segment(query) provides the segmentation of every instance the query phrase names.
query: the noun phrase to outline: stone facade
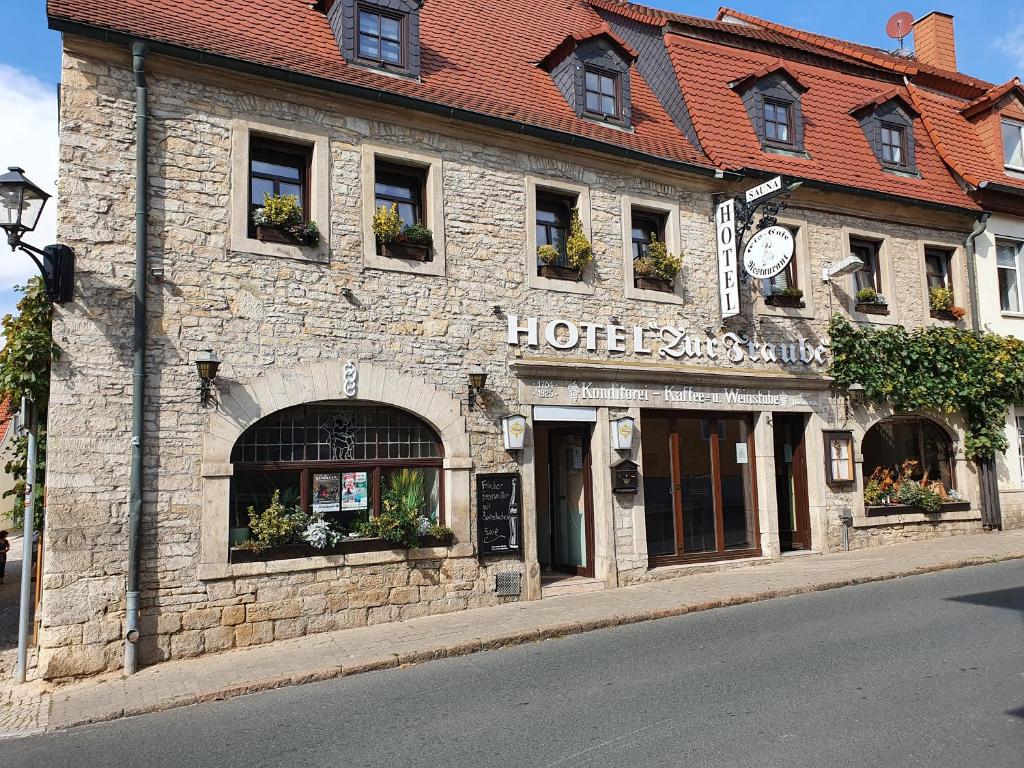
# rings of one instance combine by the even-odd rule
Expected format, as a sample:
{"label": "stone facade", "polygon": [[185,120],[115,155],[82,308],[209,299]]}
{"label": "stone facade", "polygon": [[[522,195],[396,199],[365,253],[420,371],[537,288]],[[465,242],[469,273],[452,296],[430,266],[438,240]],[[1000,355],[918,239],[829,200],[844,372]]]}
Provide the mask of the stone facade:
{"label": "stone facade", "polygon": [[[495,573],[516,569],[527,577],[523,597],[540,597],[536,563],[509,558],[477,561],[472,473],[523,470],[527,549],[531,535],[530,451],[517,460],[501,447],[500,416],[524,407],[514,364],[540,360],[544,353],[507,345],[505,314],[640,324],[665,323],[700,329],[719,325],[711,195],[743,188],[535,142],[152,57],[148,64],[150,111],[150,218],[141,657],[144,664],[317,632],[496,604]],[[48,447],[48,513],[40,674],[60,679],[118,668],[122,652],[129,475],[134,211],[134,89],[126,51],[67,36],[62,80],[59,239],[77,251],[76,300],[55,312],[54,335],[61,353],[53,371]],[[227,564],[225,508],[231,470],[226,457],[237,434],[256,419],[289,404],[340,396],[340,364],[351,359],[365,372],[360,398],[408,407],[431,423],[445,441],[446,521],[457,533],[453,547],[411,552],[380,552],[240,565]],[[754,337],[824,337],[830,312],[852,310],[851,283],[823,284],[821,264],[843,259],[850,230],[883,238],[893,306],[881,323],[930,323],[922,278],[922,243],[960,243],[971,222],[955,215],[802,190],[785,216],[801,227],[807,307],[800,311],[755,305],[731,329]],[[232,238],[232,210],[246,188],[232,142],[240,120],[326,138],[328,213],[322,224],[326,242],[320,253],[253,253]],[[367,144],[439,159],[432,214],[443,220],[444,273],[440,275],[365,265],[363,151]],[[532,286],[533,257],[527,244],[528,179],[587,188],[595,261],[584,292]],[[659,199],[679,208],[679,241],[686,258],[675,304],[626,296],[622,196]],[[613,499],[604,468],[594,496],[599,507],[598,564],[608,586],[678,574],[648,571],[642,500]],[[892,521],[853,528],[851,547],[958,533],[978,527],[976,510],[965,519]],[[839,547],[838,510],[859,504],[857,492],[834,494],[816,479],[811,509],[817,550]],[[193,359],[210,345],[222,356],[216,411],[200,408]],[[481,363],[490,373],[480,408],[465,408],[466,371]],[[638,363],[631,356],[597,355],[579,347],[559,353],[562,363]],[[836,397],[823,394],[808,430],[838,424]],[[756,373],[757,366],[701,359],[686,370]],[[770,456],[758,467],[762,518],[771,518]],[[594,436],[595,463],[609,460],[606,430]],[[779,554],[768,524],[761,529],[763,557]],[[957,473],[968,498],[977,499],[961,455]],[[821,474],[820,435],[808,467],[813,478]],[[755,434],[772,446],[765,414],[758,415]],[[851,425],[860,435],[877,415],[864,413]]]}

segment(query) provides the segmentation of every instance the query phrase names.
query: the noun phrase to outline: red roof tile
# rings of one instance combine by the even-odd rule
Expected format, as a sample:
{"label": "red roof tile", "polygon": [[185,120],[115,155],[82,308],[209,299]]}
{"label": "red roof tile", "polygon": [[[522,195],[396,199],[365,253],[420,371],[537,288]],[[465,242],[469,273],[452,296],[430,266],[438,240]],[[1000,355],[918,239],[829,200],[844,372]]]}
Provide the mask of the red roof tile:
{"label": "red roof tile", "polygon": [[809,87],[800,100],[804,117],[806,158],[764,152],[739,94],[728,85],[775,62],[775,58],[760,52],[731,48],[677,35],[668,35],[669,50],[703,148],[715,162],[726,168],[755,168],[856,188],[960,207],[975,207],[948,172],[919,119],[915,121],[916,158],[920,179],[884,172],[851,110],[869,99],[890,93],[892,82],[875,81],[804,63],[789,62],[788,67]]}
{"label": "red roof tile", "polygon": [[6,437],[8,431],[11,426],[13,419],[17,412],[12,406],[11,397],[0,401],[0,442]]}
{"label": "red roof tile", "polygon": [[992,107],[1000,100],[1011,92],[1016,91],[1019,97],[1024,96],[1024,92],[1019,79],[1015,77],[1006,83],[992,88],[984,94],[966,105],[960,110],[964,117],[969,119]]}
{"label": "red roof tile", "polygon": [[603,19],[583,0],[538,3],[531,0],[429,0],[422,8],[420,33],[422,56],[420,80],[392,77],[344,61],[324,13],[312,9],[307,0],[47,0],[51,20],[65,20],[327,80],[384,91],[497,118],[582,137],[675,162],[709,166],[707,159],[681,134],[634,67],[632,78],[633,130],[629,132],[576,116],[546,72],[536,66],[572,32],[585,33],[603,25]]}

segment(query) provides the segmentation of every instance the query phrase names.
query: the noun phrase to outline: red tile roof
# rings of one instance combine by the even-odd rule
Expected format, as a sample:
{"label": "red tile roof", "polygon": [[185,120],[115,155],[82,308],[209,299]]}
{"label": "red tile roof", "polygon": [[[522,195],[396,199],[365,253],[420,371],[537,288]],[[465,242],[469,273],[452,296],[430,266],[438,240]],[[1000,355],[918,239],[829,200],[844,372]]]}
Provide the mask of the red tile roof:
{"label": "red tile roof", "polygon": [[[773,64],[776,58],[763,53],[722,46],[670,33],[668,48],[703,148],[716,163],[725,168],[755,168],[887,194],[914,197],[925,201],[963,207],[974,207],[946,169],[919,120],[915,120],[916,160],[922,179],[884,173],[859,124],[850,112],[870,99],[892,92],[892,81],[875,81],[804,63],[790,62],[787,67],[809,88],[801,99],[805,128],[805,146],[810,158],[764,153],[739,94],[730,88],[728,84]],[[910,97],[900,88],[902,99],[909,101]]]}
{"label": "red tile roof", "polygon": [[327,80],[384,91],[502,119],[587,138],[671,161],[709,166],[707,159],[682,135],[636,70],[631,78],[634,129],[629,132],[577,116],[548,75],[536,65],[571,33],[586,33],[603,24],[601,17],[583,0],[564,0],[554,3],[525,0],[428,0],[421,11],[420,34],[422,56],[420,80],[390,76],[344,61],[324,13],[312,9],[308,0],[47,0],[50,20],[65,20]]}
{"label": "red tile roof", "polygon": [[[429,0],[422,6],[420,28],[422,57],[420,79],[389,76],[344,61],[324,13],[311,8],[307,0],[47,0],[53,26],[83,25],[364,90],[368,98],[383,92],[478,115],[597,142],[655,159],[725,170],[755,169],[960,208],[977,207],[948,174],[922,125],[917,132],[917,163],[923,179],[908,178],[883,172],[850,110],[893,90],[893,62],[878,54],[879,65],[852,45],[825,45],[827,39],[774,25],[703,19],[610,0],[502,0]],[[675,125],[634,64],[631,76],[634,124],[630,132],[577,116],[539,63],[568,40],[611,31],[596,8],[663,28],[670,55],[702,147],[695,147]],[[780,64],[809,89],[802,97],[809,160],[763,152],[738,94],[728,84]],[[847,72],[870,72],[870,65],[883,70],[877,80]],[[529,30],[528,34],[494,33],[498,30]],[[973,99],[991,86],[973,90]]]}
{"label": "red tile roof", "polygon": [[11,426],[13,419],[17,412],[12,406],[11,397],[0,401],[0,441],[6,438],[8,430]]}

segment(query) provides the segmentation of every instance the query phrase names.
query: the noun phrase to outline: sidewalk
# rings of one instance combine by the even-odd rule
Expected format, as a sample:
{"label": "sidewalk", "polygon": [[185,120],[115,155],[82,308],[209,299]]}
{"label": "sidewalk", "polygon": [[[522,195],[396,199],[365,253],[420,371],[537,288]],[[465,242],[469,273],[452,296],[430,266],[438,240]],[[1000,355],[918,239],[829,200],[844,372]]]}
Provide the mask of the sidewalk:
{"label": "sidewalk", "polygon": [[193,659],[161,663],[127,678],[116,674],[50,690],[40,682],[12,689],[8,679],[0,683],[0,737],[25,735],[241,695],[248,693],[414,663],[725,606],[963,566],[1024,557],[1024,530],[946,538],[843,553],[786,557],[782,561],[714,573],[699,574],[630,587],[421,618],[403,622],[319,634]]}

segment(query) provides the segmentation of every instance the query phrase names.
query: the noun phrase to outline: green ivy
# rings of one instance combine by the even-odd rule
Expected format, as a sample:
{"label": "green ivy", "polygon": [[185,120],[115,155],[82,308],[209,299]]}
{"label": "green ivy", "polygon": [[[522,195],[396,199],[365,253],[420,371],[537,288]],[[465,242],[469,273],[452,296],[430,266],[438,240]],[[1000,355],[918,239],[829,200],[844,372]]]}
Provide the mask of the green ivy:
{"label": "green ivy", "polygon": [[830,324],[833,358],[830,372],[840,386],[858,382],[864,386],[866,397],[875,402],[887,402],[900,411],[931,410],[946,413],[962,412],[968,420],[965,453],[969,459],[989,459],[1006,450],[1005,419],[1010,405],[1024,401],[1024,340],[989,333],[969,331],[952,327],[928,327],[911,330],[898,326],[882,329],[856,328],[840,316],[833,316]]}
{"label": "green ivy", "polygon": [[[46,417],[49,395],[50,363],[57,355],[57,349],[53,343],[51,329],[52,305],[41,278],[31,278],[27,286],[17,288],[25,293],[18,303],[16,315],[6,315],[2,321],[5,344],[0,353],[0,398],[10,398],[12,410],[20,409],[21,398],[26,395],[36,403],[37,423],[37,462],[34,495],[35,525],[39,528],[42,524],[46,461]],[[27,437],[19,436],[12,441],[9,451],[11,458],[6,462],[5,471],[15,479],[15,486],[3,494],[4,498],[13,497],[13,508],[10,513],[14,527],[21,527],[24,516],[25,477],[27,468]]]}

